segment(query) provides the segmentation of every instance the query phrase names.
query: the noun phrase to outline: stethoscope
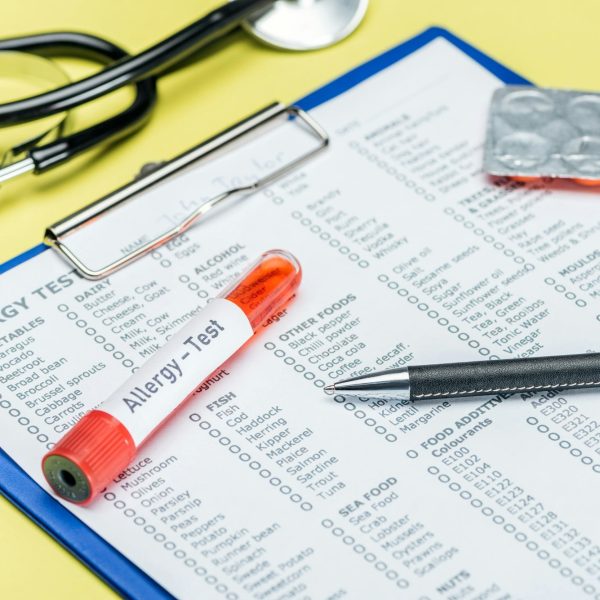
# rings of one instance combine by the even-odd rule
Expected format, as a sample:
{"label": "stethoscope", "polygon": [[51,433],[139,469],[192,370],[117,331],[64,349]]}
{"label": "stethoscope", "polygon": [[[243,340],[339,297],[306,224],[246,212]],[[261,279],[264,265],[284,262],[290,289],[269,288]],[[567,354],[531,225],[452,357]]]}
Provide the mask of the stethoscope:
{"label": "stethoscope", "polygon": [[[0,105],[0,128],[43,120],[43,128],[5,149],[0,166],[0,183],[27,172],[39,174],[66,161],[97,144],[131,133],[144,124],[156,101],[156,78],[204,46],[240,26],[267,45],[290,50],[312,50],[332,45],[350,34],[360,23],[366,11],[368,0],[232,0],[183,29],[133,57],[115,44],[93,35],[70,32],[45,33],[0,40],[0,72],[32,73],[52,88],[42,93]],[[70,110],[128,85],[135,85],[135,98],[125,110],[85,129],[70,133]],[[58,66],[45,58],[58,55],[90,58],[107,65],[104,69],[79,81],[71,82]]]}

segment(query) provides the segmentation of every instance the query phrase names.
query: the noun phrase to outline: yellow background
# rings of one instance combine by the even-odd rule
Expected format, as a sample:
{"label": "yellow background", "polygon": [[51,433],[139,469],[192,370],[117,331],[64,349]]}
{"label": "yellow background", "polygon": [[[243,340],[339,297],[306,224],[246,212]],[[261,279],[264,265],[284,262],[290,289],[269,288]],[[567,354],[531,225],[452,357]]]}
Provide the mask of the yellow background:
{"label": "yellow background", "polygon": [[[26,178],[0,189],[0,262],[41,242],[45,226],[131,179],[145,162],[167,159],[273,100],[293,101],[364,60],[432,25],[444,26],[539,85],[598,90],[600,76],[597,64],[600,3],[596,0],[372,0],[365,21],[354,35],[334,48],[306,54],[293,54],[267,49],[240,32],[233,35],[232,43],[218,44],[218,52],[204,51],[201,60],[166,77],[159,85],[160,100],[151,120],[141,132],[116,146],[95,150],[43,176]],[[107,0],[88,2],[81,0],[6,0],[1,12],[0,37],[51,30],[79,30],[110,38],[131,52],[139,51],[202,15],[220,2],[213,0]],[[114,598],[114,594],[80,563],[6,501],[0,498],[0,597],[10,599]],[[110,112],[126,100],[124,92],[116,97],[98,103],[77,113],[79,126]],[[73,77],[90,71],[91,66],[71,60],[62,63]]]}

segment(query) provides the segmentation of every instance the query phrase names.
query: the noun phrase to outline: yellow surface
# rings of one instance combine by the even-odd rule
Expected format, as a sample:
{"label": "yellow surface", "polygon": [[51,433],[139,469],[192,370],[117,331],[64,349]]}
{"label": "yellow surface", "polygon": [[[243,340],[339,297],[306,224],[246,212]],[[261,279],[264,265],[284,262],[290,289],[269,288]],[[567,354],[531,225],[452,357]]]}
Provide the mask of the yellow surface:
{"label": "yellow surface", "polygon": [[[600,19],[600,3],[596,0],[425,0],[414,2],[399,0],[372,0],[367,18],[355,35],[331,49],[305,54],[292,54],[265,48],[241,33],[234,34],[231,44],[219,44],[219,52],[205,51],[201,60],[164,78],[159,85],[160,100],[151,122],[140,133],[114,147],[96,150],[44,176],[26,178],[0,190],[0,261],[40,243],[45,226],[132,178],[142,164],[172,156],[273,100],[292,101],[364,60],[434,24],[444,26],[539,85],[599,89],[597,30]],[[77,0],[18,0],[4,3],[0,25],[1,37],[48,30],[79,30],[108,37],[131,51],[139,51],[218,5],[218,0],[105,0],[96,3]],[[10,599],[109,598],[115,595],[91,573],[5,500],[0,499],[0,597]],[[95,105],[77,114],[79,125],[118,106],[125,98],[121,96]],[[90,66],[69,60],[64,67],[74,76],[88,71]]]}

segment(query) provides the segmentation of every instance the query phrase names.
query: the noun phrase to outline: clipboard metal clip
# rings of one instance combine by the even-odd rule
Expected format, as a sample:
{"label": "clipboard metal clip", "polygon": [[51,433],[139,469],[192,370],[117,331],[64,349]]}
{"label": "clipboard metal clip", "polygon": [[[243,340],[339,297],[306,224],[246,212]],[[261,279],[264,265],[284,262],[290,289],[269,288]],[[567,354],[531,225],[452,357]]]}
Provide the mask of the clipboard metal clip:
{"label": "clipboard metal clip", "polygon": [[[330,136],[310,115],[298,107],[274,103],[188,151],[165,163],[160,163],[148,173],[138,177],[134,181],[52,225],[45,230],[44,242],[52,247],[86,279],[95,280],[104,278],[168,242],[188,229],[215,208],[234,196],[256,192],[294,170],[328,146]],[[280,117],[295,121],[316,139],[315,146],[290,160],[269,173],[249,183],[233,187],[203,202],[183,218],[161,234],[155,236],[118,258],[99,268],[93,268],[67,244],[68,237],[106,213],[122,205],[153,185],[249,134]]]}

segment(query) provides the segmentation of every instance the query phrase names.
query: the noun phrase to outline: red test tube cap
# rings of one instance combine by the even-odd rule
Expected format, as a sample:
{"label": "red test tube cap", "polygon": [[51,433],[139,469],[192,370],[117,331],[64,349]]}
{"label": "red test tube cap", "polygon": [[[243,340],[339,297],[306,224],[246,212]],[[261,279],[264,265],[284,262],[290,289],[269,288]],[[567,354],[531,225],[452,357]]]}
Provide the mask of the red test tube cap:
{"label": "red test tube cap", "polygon": [[126,468],[136,454],[136,447],[127,429],[119,420],[100,410],[95,410],[86,414],[58,443],[54,448],[45,455],[42,461],[42,467],[44,475],[49,484],[59,496],[78,504],[86,504],[111,483],[115,475]]}

